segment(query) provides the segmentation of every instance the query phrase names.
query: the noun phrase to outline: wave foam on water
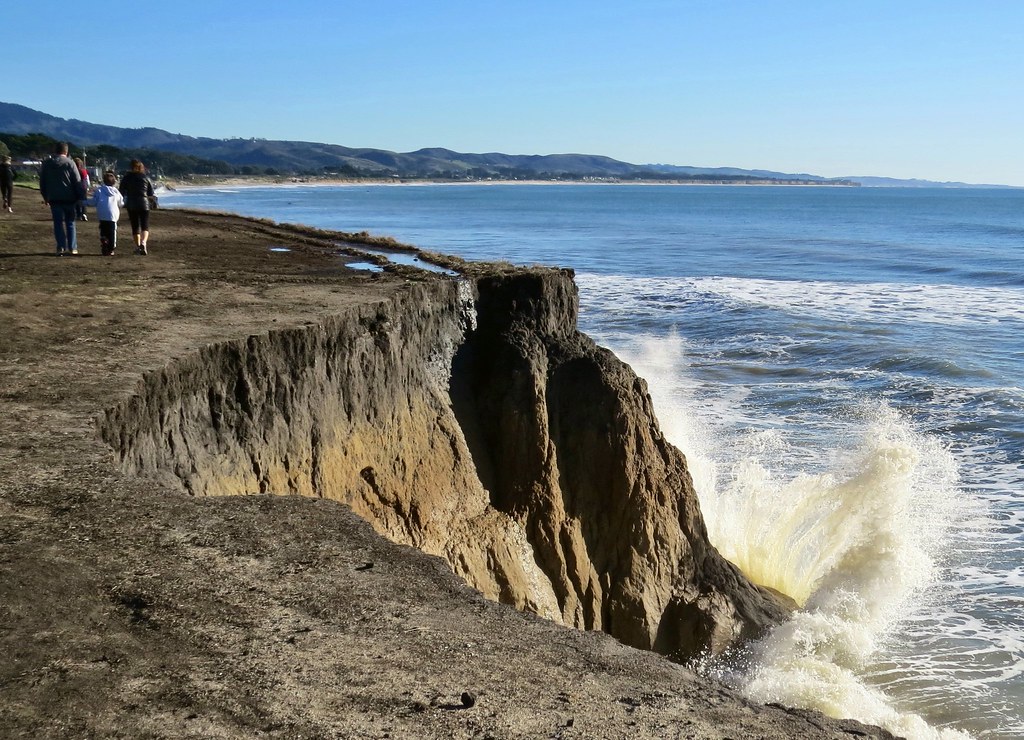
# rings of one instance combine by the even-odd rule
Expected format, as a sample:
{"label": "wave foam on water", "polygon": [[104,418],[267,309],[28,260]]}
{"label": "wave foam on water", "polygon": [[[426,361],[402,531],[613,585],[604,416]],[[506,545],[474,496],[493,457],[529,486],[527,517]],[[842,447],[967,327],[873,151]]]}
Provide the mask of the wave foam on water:
{"label": "wave foam on water", "polygon": [[877,592],[879,597],[869,607],[869,616],[881,615],[894,598],[934,579],[934,563],[929,553],[935,552],[955,510],[956,466],[949,454],[933,441],[914,434],[893,411],[883,408],[874,412],[855,451],[839,462],[836,472],[819,475],[798,474],[790,480],[778,480],[771,471],[790,454],[781,433],[775,430],[750,434],[731,472],[730,482],[719,490],[703,492],[702,504],[710,531],[722,552],[758,582],[786,593],[808,608],[815,608],[822,595],[842,587]]}
{"label": "wave foam on water", "polygon": [[742,660],[705,667],[755,700],[816,709],[834,717],[852,717],[913,739],[971,737],[957,730],[932,728],[921,716],[898,708],[891,697],[868,680],[869,667],[887,641],[896,638],[896,627],[929,599],[943,599],[937,580],[943,538],[952,523],[964,520],[968,512],[957,490],[957,466],[951,455],[932,439],[914,432],[903,418],[882,404],[841,421],[850,450],[837,452],[824,474],[787,473],[805,452],[788,448],[784,433],[776,429],[750,433],[733,444],[731,468],[719,472],[716,433],[693,412],[678,370],[684,363],[684,344],[678,337],[640,340],[625,357],[649,383],[666,436],[686,453],[712,542],[753,580],[792,596],[802,607],[793,617],[750,648]]}
{"label": "wave foam on water", "polygon": [[[897,626],[936,583],[937,557],[943,535],[958,515],[955,499],[955,468],[944,453],[911,433],[893,412],[884,411],[867,426],[855,452],[840,473],[798,477],[786,482],[775,481],[757,452],[738,463],[731,484],[705,507],[713,542],[754,580],[794,596],[802,607],[791,619],[751,647],[752,669],[730,678],[755,700],[813,707],[833,716],[852,716],[911,738],[966,737],[962,732],[932,729],[920,716],[898,710],[883,691],[866,683],[862,673]],[[767,453],[784,452],[783,445]]]}
{"label": "wave foam on water", "polygon": [[608,304],[625,313],[644,313],[656,308],[662,310],[695,300],[712,299],[751,307],[776,309],[833,319],[889,323],[894,320],[920,323],[970,326],[1005,321],[1024,322],[1024,290],[1017,288],[918,284],[870,283],[740,278],[736,277],[643,277],[582,273],[576,277],[582,290],[601,295]]}

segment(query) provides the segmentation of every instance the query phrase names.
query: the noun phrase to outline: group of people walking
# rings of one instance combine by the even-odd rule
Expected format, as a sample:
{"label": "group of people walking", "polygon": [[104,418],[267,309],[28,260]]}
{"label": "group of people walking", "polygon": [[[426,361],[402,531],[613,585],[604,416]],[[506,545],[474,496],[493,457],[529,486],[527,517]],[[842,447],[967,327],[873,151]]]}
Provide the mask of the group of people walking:
{"label": "group of people walking", "polygon": [[84,210],[86,205],[95,207],[99,228],[102,255],[114,256],[117,244],[117,224],[122,206],[127,209],[130,219],[136,255],[148,255],[149,211],[156,202],[152,184],[141,161],[132,159],[129,171],[118,181],[115,173],[110,170],[103,173],[103,184],[90,193],[88,172],[80,164],[81,160],[73,160],[68,157],[68,144],[61,143],[56,146],[53,156],[44,161],[40,173],[40,191],[44,203],[50,206],[58,255],[78,255],[76,220],[87,220]]}

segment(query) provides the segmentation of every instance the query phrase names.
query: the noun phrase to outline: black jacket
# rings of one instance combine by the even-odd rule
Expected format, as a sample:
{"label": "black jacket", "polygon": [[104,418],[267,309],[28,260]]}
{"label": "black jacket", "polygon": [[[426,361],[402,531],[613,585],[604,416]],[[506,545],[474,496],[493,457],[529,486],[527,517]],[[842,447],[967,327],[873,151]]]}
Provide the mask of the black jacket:
{"label": "black jacket", "polygon": [[128,172],[122,178],[118,188],[125,200],[125,207],[129,210],[150,210],[149,197],[154,195],[153,185],[143,173],[135,172]]}
{"label": "black jacket", "polygon": [[9,187],[13,185],[14,179],[14,171],[12,165],[5,163],[0,163],[0,184]]}

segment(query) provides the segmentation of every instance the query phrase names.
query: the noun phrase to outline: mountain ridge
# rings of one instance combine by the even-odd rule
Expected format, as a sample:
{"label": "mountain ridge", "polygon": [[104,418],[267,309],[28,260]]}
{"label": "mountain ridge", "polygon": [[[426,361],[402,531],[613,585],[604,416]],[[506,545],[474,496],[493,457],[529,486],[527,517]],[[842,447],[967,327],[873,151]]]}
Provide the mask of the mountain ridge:
{"label": "mountain ridge", "polygon": [[463,153],[441,147],[428,147],[405,153],[373,148],[355,148],[329,143],[240,137],[221,139],[172,133],[155,127],[127,128],[58,117],[14,103],[0,102],[0,132],[15,135],[39,134],[67,140],[84,147],[105,145],[131,149],[151,149],[226,163],[234,167],[278,173],[309,174],[339,174],[374,177],[476,179],[572,179],[681,180],[701,182],[773,182],[828,185],[863,185],[877,187],[1009,187],[863,176],[828,178],[817,175],[731,167],[700,167],[664,164],[633,164],[602,155],[571,153],[547,154]]}

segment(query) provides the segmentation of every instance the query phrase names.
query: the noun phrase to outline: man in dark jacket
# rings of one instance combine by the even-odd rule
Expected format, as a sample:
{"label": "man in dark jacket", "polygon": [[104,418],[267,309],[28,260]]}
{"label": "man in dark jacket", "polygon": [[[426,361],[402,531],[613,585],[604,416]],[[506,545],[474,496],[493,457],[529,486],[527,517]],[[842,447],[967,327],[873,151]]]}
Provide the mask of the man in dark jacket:
{"label": "man in dark jacket", "polygon": [[14,178],[14,171],[12,166],[10,157],[3,157],[0,166],[0,196],[2,196],[2,209],[9,213],[13,213],[12,206],[12,202]]}
{"label": "man in dark jacket", "polygon": [[40,174],[40,192],[44,202],[50,206],[53,222],[58,256],[65,254],[77,255],[76,214],[76,204],[83,196],[81,176],[76,165],[68,156],[68,143],[59,143],[55,148],[54,155],[43,162]]}

